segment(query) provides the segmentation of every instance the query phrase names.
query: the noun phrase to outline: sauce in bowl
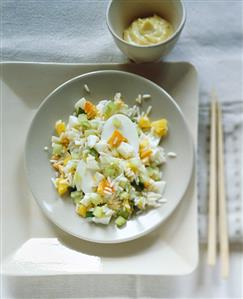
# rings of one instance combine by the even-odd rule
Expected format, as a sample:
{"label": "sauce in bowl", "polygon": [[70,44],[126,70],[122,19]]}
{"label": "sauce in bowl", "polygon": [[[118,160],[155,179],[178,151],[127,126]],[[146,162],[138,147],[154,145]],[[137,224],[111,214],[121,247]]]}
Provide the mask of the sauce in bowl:
{"label": "sauce in bowl", "polygon": [[173,27],[169,22],[157,15],[152,16],[144,18],[139,18],[133,21],[128,28],[124,30],[124,40],[131,44],[143,46],[152,45],[157,44],[166,40],[173,34]]}

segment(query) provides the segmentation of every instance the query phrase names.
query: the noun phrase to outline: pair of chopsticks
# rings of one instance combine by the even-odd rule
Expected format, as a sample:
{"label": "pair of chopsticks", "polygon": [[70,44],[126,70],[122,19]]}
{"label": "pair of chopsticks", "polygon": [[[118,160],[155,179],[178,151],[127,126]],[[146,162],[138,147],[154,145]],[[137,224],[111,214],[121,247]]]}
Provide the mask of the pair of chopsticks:
{"label": "pair of chopsticks", "polygon": [[209,200],[208,235],[208,265],[215,265],[217,252],[217,228],[218,230],[221,265],[221,271],[222,277],[227,278],[229,274],[229,245],[228,238],[227,215],[224,168],[224,146],[222,122],[222,111],[220,103],[219,103],[215,92],[212,92],[211,113],[210,149],[210,165],[209,188]]}

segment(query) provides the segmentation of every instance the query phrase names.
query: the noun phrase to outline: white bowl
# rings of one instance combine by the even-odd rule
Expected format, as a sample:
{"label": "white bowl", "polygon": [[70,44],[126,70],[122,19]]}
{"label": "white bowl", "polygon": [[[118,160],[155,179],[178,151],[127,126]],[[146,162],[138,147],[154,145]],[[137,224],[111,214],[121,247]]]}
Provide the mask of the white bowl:
{"label": "white bowl", "polygon": [[[29,184],[33,194],[39,205],[50,220],[63,230],[77,237],[90,241],[102,243],[114,243],[123,242],[143,236],[157,227],[173,212],[183,196],[190,181],[193,165],[193,143],[184,118],[179,108],[172,98],[162,89],[154,83],[140,76],[125,72],[117,71],[98,71],[76,77],[61,85],[44,100],[33,119],[28,133],[25,150],[26,171]],[[56,120],[61,119],[66,121],[72,112],[75,103],[82,95],[87,96],[83,88],[84,84],[88,84],[91,92],[88,96],[91,101],[95,103],[104,98],[112,98],[117,91],[122,93],[126,102],[130,105],[134,105],[134,98],[140,93],[149,93],[152,97],[144,107],[149,105],[153,106],[151,117],[155,119],[163,117],[167,118],[169,123],[169,133],[163,143],[166,152],[171,151],[177,151],[178,157],[169,160],[162,170],[164,174],[163,178],[167,181],[165,196],[168,202],[160,207],[149,211],[128,221],[125,227],[118,229],[115,225],[103,226],[90,223],[76,214],[74,205],[69,198],[65,199],[59,197],[51,181],[54,173],[49,162],[49,154],[43,150],[45,145],[51,148],[50,138],[54,133],[54,125]]]}
{"label": "white bowl", "polygon": [[[132,60],[138,63],[145,62],[150,62],[158,60],[159,58],[168,54],[172,50],[176,43],[185,24],[186,16],[184,5],[181,0],[134,0],[130,1],[118,0],[112,0],[108,5],[106,18],[108,27],[113,37],[115,42],[121,51]],[[174,32],[170,38],[163,42],[153,45],[143,46],[130,44],[123,39],[123,31],[130,25],[132,21],[140,17],[146,17],[154,15],[154,13],[164,18],[170,22],[174,28]]]}

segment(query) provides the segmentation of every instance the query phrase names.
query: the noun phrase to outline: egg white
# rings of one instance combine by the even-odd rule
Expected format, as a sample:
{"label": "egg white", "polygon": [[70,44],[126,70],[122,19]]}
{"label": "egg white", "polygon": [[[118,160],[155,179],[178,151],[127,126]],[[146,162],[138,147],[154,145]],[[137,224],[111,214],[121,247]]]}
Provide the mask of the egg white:
{"label": "egg white", "polygon": [[82,159],[79,163],[76,171],[77,171],[81,178],[81,188],[84,193],[89,193],[93,192],[93,189],[92,189],[95,184],[94,176],[95,172],[95,171],[88,169],[86,164]]}
{"label": "egg white", "polygon": [[[112,116],[108,119],[104,125],[103,130],[101,136],[101,140],[108,141],[108,140],[116,129],[127,139],[129,144],[133,147],[135,153],[138,153],[139,149],[139,139],[137,131],[136,126],[127,116],[121,114],[117,114]],[[117,129],[113,124],[115,119],[116,119],[121,122],[121,126]]]}

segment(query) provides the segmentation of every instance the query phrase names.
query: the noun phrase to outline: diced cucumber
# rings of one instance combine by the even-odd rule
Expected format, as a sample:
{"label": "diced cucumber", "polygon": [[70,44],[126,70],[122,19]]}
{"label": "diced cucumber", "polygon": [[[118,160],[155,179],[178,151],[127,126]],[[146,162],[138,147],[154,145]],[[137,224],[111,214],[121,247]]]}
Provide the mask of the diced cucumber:
{"label": "diced cucumber", "polygon": [[53,148],[52,154],[55,155],[61,155],[61,154],[63,150],[63,146],[60,144],[55,144],[54,143]]}
{"label": "diced cucumber", "polygon": [[87,115],[85,114],[80,114],[78,117],[78,119],[80,122],[85,121],[89,120],[87,119]]}
{"label": "diced cucumber", "polygon": [[98,218],[102,218],[104,215],[102,207],[96,206],[98,207],[95,207],[93,212],[94,216]]}
{"label": "diced cucumber", "polygon": [[80,204],[81,198],[79,197],[76,197],[72,198],[73,203],[76,205],[76,204]]}
{"label": "diced cucumber", "polygon": [[99,126],[99,123],[97,121],[93,120],[94,121],[90,121],[91,129],[97,130]]}
{"label": "diced cucumber", "polygon": [[110,165],[105,168],[103,172],[106,177],[109,177],[114,178],[112,177],[117,177],[120,173],[121,172],[119,166],[117,164],[113,163],[110,164]]}
{"label": "diced cucumber", "polygon": [[72,159],[77,160],[80,158],[80,155],[78,151],[77,150],[73,150],[71,153],[71,155]]}
{"label": "diced cucumber", "polygon": [[78,191],[80,191],[82,188],[82,184],[81,186],[82,182],[82,179],[79,173],[76,171],[74,175],[74,183]]}
{"label": "diced cucumber", "polygon": [[79,124],[84,128],[86,129],[90,128],[90,123],[87,118],[87,115],[85,114],[80,114],[78,117]]}
{"label": "diced cucumber", "polygon": [[90,148],[92,149],[89,149],[89,153],[96,158],[98,158],[99,154],[94,148]]}
{"label": "diced cucumber", "polygon": [[129,193],[124,191],[124,193],[123,191],[120,195],[120,199],[123,200],[128,200],[130,196],[129,197]]}
{"label": "diced cucumber", "polygon": [[122,216],[123,218],[128,219],[130,215],[128,211],[123,209],[119,211],[118,216]]}
{"label": "diced cucumber", "polygon": [[116,220],[115,222],[118,227],[120,227],[124,225],[127,221],[126,219],[121,216],[119,216]]}
{"label": "diced cucumber", "polygon": [[117,105],[113,102],[110,102],[105,106],[104,111],[104,115],[106,119],[107,119],[117,112],[118,110],[118,109]]}
{"label": "diced cucumber", "polygon": [[86,130],[85,130],[84,134],[86,138],[87,137],[90,135],[97,135],[98,131],[97,133],[97,130],[90,129]]}
{"label": "diced cucumber", "polygon": [[74,191],[70,193],[70,195],[72,199],[74,204],[76,204],[80,203],[80,202],[83,197],[83,192],[79,191]]}
{"label": "diced cucumber", "polygon": [[129,183],[126,181],[121,181],[119,184],[124,190],[127,186],[129,188],[130,187],[130,183]]}
{"label": "diced cucumber", "polygon": [[91,200],[91,203],[95,205],[95,206],[100,204],[103,203],[103,200],[101,196],[97,194],[95,195],[97,196],[93,196]]}
{"label": "diced cucumber", "polygon": [[161,174],[159,168],[155,167],[147,167],[146,169],[149,177],[155,180],[157,180],[161,179]]}

